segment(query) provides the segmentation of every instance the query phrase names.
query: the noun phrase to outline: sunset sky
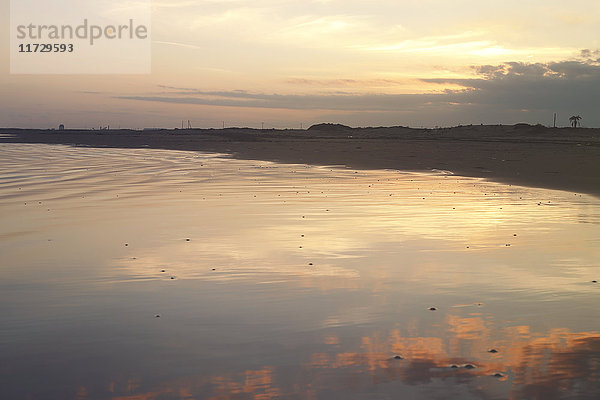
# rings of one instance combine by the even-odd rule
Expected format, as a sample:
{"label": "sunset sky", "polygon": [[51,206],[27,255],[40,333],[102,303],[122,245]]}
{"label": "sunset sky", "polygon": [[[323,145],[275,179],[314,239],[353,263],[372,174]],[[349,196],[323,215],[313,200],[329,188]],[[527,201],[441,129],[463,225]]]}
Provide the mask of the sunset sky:
{"label": "sunset sky", "polygon": [[[297,128],[320,122],[336,122],[354,126],[401,125],[433,127],[464,124],[529,122],[551,125],[553,112],[557,112],[559,125],[566,126],[570,115],[580,114],[583,126],[600,127],[600,2],[593,0],[534,0],[530,1],[420,0],[385,1],[381,0],[260,0],[248,1],[226,0],[153,0],[152,5],[152,74],[144,75],[9,75],[9,32],[7,28],[0,44],[3,60],[0,76],[0,126],[49,128],[63,123],[69,128],[90,128],[102,125],[132,128],[178,126],[182,120],[190,120],[195,127],[235,126]],[[9,5],[6,0],[0,7],[0,21],[9,26]],[[106,7],[120,7],[136,1],[107,0]]]}

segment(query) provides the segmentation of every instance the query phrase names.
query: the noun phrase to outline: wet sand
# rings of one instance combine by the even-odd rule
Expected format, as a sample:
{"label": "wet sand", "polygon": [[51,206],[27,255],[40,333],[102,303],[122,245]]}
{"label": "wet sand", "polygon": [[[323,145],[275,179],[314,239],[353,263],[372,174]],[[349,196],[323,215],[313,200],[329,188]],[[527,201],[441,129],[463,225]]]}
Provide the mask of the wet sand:
{"label": "wet sand", "polygon": [[391,169],[417,171],[437,169],[450,171],[458,175],[484,178],[505,183],[572,191],[600,196],[600,129],[549,128],[521,124],[512,126],[470,126],[436,129],[414,129],[401,127],[379,128],[350,128],[332,125],[321,125],[308,130],[259,130],[247,128],[138,131],[129,130],[89,131],[68,130],[64,131],[1,129],[0,142],[62,144],[99,147],[168,149],[227,153],[237,158],[318,165],[341,165],[362,169]]}
{"label": "wet sand", "polygon": [[515,399],[600,398],[600,343],[598,298],[600,287],[600,201],[592,196],[503,184],[441,173],[411,173],[388,170],[359,170],[240,160],[208,153],[146,149],[93,148],[31,144],[0,144],[0,305],[1,399],[310,399]]}

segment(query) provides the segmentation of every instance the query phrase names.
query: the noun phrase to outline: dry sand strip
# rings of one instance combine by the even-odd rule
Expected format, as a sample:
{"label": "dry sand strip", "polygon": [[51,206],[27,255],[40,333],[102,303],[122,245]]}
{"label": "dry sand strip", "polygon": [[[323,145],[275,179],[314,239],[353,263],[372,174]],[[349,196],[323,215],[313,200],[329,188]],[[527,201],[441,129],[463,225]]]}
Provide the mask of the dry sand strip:
{"label": "dry sand strip", "polygon": [[590,194],[600,197],[600,129],[549,128],[524,124],[505,126],[466,126],[436,129],[414,129],[402,127],[374,128],[349,128],[341,125],[321,124],[306,130],[262,130],[245,128],[137,131],[131,130],[67,130],[63,131],[45,130],[0,129],[0,143],[36,143],[82,145],[95,147],[148,148],[215,152],[230,154],[237,158],[320,165],[345,165],[352,168],[367,169],[426,170],[437,169],[451,171],[458,175],[485,178],[505,183],[565,190]]}

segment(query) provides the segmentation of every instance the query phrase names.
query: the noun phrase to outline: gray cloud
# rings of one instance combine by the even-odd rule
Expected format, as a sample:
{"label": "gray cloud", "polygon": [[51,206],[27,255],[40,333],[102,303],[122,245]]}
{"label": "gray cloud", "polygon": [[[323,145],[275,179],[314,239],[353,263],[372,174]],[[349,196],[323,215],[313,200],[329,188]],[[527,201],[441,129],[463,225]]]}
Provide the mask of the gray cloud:
{"label": "gray cloud", "polygon": [[425,82],[436,83],[450,83],[460,85],[466,89],[445,95],[453,98],[458,102],[464,102],[484,104],[506,108],[518,109],[556,111],[575,109],[587,110],[591,114],[600,104],[600,64],[581,61],[564,61],[545,64],[508,63],[496,66],[478,66],[473,68],[483,78],[475,79],[424,79]]}
{"label": "gray cloud", "polygon": [[596,49],[598,50],[583,49],[580,53],[580,57],[585,60],[590,61],[600,62],[600,50]]}
{"label": "gray cloud", "polygon": [[[485,65],[472,67],[478,77],[470,79],[421,79],[424,83],[451,84],[461,86],[460,90],[447,90],[425,94],[356,94],[340,92],[318,95],[291,95],[256,93],[241,90],[227,91],[205,91],[188,88],[161,87],[167,92],[159,95],[137,96],[122,96],[118,98],[141,101],[219,106],[299,110],[318,110],[351,113],[359,120],[359,113],[404,115],[414,121],[435,120],[436,115],[454,116],[447,123],[457,121],[494,123],[519,121],[536,122],[548,122],[548,116],[555,112],[563,114],[576,113],[584,116],[584,124],[588,126],[600,125],[598,110],[600,103],[600,63],[594,59],[600,51],[583,50],[577,60],[546,63],[532,63],[510,62],[499,65]],[[309,84],[320,84],[320,82],[298,82]],[[340,79],[340,83],[351,81]]]}
{"label": "gray cloud", "polygon": [[359,85],[366,86],[394,86],[402,83],[402,81],[390,79],[366,79],[362,80],[354,79],[317,79],[295,78],[291,78],[285,81],[289,84],[308,86],[334,87],[345,86],[355,86]]}
{"label": "gray cloud", "polygon": [[440,96],[435,94],[427,95],[387,95],[369,94],[365,95],[343,94],[319,95],[290,95],[268,94],[257,94],[238,92],[202,92],[198,91],[193,93],[199,97],[129,96],[121,96],[120,99],[186,104],[206,105],[236,107],[266,108],[298,110],[322,110],[345,111],[397,111],[408,107],[411,108],[422,103],[437,102],[444,101]]}

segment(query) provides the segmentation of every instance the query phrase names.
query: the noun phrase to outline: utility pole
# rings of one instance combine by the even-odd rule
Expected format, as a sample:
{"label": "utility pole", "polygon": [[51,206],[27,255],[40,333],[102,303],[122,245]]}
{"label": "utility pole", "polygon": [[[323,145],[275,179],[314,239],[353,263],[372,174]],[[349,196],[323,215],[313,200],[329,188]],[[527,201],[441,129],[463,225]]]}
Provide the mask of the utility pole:
{"label": "utility pole", "polygon": [[554,120],[553,127],[556,128],[556,125],[557,113],[554,113]]}
{"label": "utility pole", "polygon": [[223,130],[225,128],[225,124],[223,120],[222,125]]}
{"label": "utility pole", "polygon": [[264,130],[264,122],[261,122],[261,130]]}

